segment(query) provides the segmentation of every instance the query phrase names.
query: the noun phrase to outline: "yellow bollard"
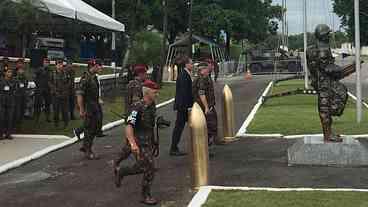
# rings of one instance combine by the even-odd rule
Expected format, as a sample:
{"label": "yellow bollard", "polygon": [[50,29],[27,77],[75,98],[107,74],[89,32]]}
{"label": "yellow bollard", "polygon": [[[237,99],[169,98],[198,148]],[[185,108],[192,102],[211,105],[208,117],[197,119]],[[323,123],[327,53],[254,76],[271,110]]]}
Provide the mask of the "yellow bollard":
{"label": "yellow bollard", "polygon": [[235,127],[234,108],[233,97],[232,92],[229,86],[227,85],[226,84],[223,90],[223,127],[224,141],[226,142],[230,142],[239,140],[235,138]]}
{"label": "yellow bollard", "polygon": [[191,173],[192,181],[192,188],[195,190],[199,190],[200,187],[208,185],[209,160],[208,149],[208,141],[207,128],[205,116],[203,112],[198,103],[194,103],[192,110],[189,117],[189,123],[191,131],[190,144]]}

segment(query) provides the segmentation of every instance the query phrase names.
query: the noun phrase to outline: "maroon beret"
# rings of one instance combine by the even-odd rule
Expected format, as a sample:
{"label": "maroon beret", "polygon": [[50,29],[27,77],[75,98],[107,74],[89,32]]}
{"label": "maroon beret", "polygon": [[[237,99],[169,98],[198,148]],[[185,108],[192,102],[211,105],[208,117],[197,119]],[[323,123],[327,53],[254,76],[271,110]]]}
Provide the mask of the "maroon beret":
{"label": "maroon beret", "polygon": [[89,69],[91,67],[93,67],[97,65],[101,66],[102,65],[101,62],[95,59],[92,59],[88,61],[88,65]]}
{"label": "maroon beret", "polygon": [[152,81],[147,79],[147,80],[144,81],[143,86],[144,87],[146,87],[152,89],[157,90],[159,89],[159,85],[156,83]]}
{"label": "maroon beret", "polygon": [[135,74],[146,73],[146,72],[148,68],[148,66],[144,64],[137,64],[133,65],[133,66]]}

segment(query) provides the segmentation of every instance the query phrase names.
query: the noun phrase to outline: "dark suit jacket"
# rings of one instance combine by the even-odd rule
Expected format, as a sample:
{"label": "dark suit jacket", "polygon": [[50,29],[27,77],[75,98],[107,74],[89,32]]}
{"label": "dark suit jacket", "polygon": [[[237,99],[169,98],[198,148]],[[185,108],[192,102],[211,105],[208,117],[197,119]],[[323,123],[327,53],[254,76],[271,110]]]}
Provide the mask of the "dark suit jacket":
{"label": "dark suit jacket", "polygon": [[192,107],[193,105],[192,83],[192,82],[191,78],[187,71],[183,69],[179,75],[176,82],[176,93],[175,97],[174,110],[187,110],[187,109]]}

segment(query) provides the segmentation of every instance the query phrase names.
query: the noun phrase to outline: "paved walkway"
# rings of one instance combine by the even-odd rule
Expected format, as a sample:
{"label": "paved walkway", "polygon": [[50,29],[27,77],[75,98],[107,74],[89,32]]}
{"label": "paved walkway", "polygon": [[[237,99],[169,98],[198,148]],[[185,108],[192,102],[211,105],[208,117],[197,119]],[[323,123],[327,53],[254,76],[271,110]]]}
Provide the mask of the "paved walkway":
{"label": "paved walkway", "polygon": [[[97,161],[85,161],[78,150],[79,143],[52,153],[44,157],[1,175],[0,176],[0,206],[26,206],[30,207],[55,206],[74,206],[86,207],[99,206],[110,206],[139,207],[141,176],[132,176],[124,179],[122,188],[116,189],[113,184],[111,166],[111,161],[119,150],[124,136],[122,126],[108,132],[108,137],[97,139],[95,143],[95,151],[103,157]],[[165,129],[160,132],[161,138],[161,155],[157,162],[159,169],[154,181],[153,192],[156,197],[161,200],[161,206],[171,206],[175,207],[186,206],[191,199],[194,193],[190,191],[190,167],[188,157],[168,157],[168,152],[173,124],[170,128]],[[250,81],[245,81],[241,78],[231,78],[231,81],[226,81],[233,90],[236,112],[236,124],[238,129],[268,83],[269,77],[265,76],[259,76]],[[221,95],[225,81],[220,81],[216,88],[217,94],[217,110],[219,114],[219,127],[220,135],[222,134]],[[171,104],[157,111],[158,113],[164,115],[174,124],[175,116]],[[188,130],[186,128],[180,147],[187,151]],[[211,165],[224,155],[219,154],[211,161]],[[231,145],[223,148],[231,148]]]}
{"label": "paved walkway", "polygon": [[59,144],[69,139],[65,138],[15,138],[12,140],[1,140],[0,143],[0,166],[13,161],[26,157],[41,150],[53,145]]}

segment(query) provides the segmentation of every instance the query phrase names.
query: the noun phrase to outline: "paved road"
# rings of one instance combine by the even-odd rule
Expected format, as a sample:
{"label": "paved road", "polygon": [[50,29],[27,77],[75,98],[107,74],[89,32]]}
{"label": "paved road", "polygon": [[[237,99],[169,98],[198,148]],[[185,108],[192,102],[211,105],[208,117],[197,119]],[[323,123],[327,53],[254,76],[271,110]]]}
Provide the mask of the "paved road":
{"label": "paved road", "polygon": [[[123,185],[120,189],[116,189],[113,184],[111,165],[110,161],[115,157],[121,145],[123,137],[123,128],[120,127],[108,132],[109,137],[96,140],[95,145],[95,151],[101,155],[102,159],[95,161],[85,161],[78,151],[78,144],[59,150],[19,168],[0,175],[0,206],[13,207],[51,207],[75,207],[114,206],[135,207],[143,206],[139,203],[140,197],[140,189],[141,175],[128,177],[123,180]],[[190,189],[190,167],[188,157],[169,157],[168,152],[172,127],[161,131],[161,154],[158,162],[159,170],[155,178],[153,189],[153,194],[161,201],[160,206],[173,206],[177,207],[186,206],[194,194]],[[225,83],[229,84],[233,91],[236,111],[235,117],[237,130],[241,125],[266,86],[270,76],[259,76],[250,81],[245,81],[240,78],[236,78],[218,83],[216,87],[217,97],[217,110],[219,114],[219,124],[222,122],[220,94]],[[211,169],[219,169],[211,175],[211,185],[217,178],[217,174],[225,174],[230,168],[218,166],[224,158],[230,158],[225,163],[233,163],[230,152],[223,154],[222,150],[232,151],[232,145],[216,147],[216,157],[210,161]],[[158,113],[166,116],[173,123],[175,119],[172,104],[159,110]],[[186,128],[180,148],[186,150],[188,145],[187,141],[188,131]],[[234,151],[235,156],[242,156],[246,151],[239,153]],[[219,126],[220,136],[222,132],[221,123]]]}

